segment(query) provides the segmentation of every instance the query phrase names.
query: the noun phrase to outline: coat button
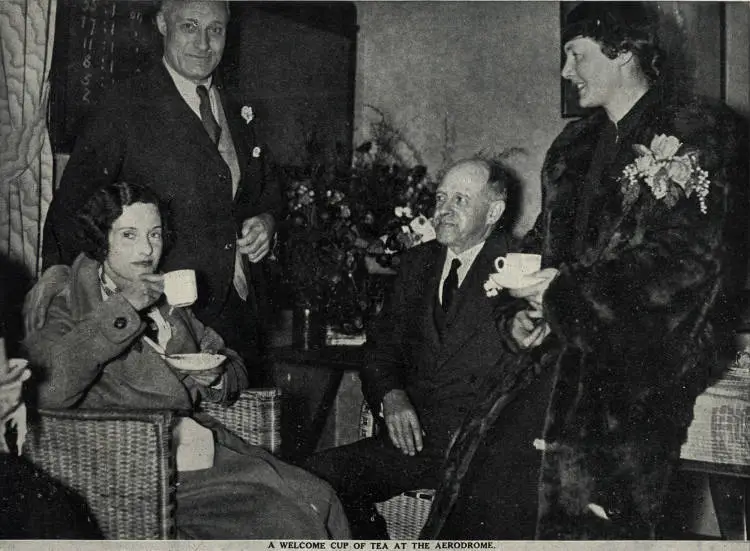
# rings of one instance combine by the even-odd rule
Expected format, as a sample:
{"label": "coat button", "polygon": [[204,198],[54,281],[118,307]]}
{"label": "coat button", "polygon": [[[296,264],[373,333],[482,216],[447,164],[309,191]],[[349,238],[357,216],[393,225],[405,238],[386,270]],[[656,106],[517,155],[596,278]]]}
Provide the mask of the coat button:
{"label": "coat button", "polygon": [[224,250],[231,250],[234,248],[234,244],[235,243],[231,242],[224,245]]}
{"label": "coat button", "polygon": [[114,321],[114,327],[118,329],[122,329],[126,327],[127,325],[127,319],[123,317],[117,317]]}

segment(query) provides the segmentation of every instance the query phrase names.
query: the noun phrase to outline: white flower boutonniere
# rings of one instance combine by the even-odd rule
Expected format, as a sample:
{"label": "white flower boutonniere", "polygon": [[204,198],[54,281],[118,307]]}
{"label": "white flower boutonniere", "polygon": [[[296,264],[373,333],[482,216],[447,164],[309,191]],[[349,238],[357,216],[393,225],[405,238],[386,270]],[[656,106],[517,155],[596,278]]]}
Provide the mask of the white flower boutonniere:
{"label": "white flower boutonniere", "polygon": [[620,179],[625,206],[632,205],[640,195],[640,181],[645,182],[657,200],[663,200],[671,209],[683,193],[687,198],[694,194],[698,200],[700,211],[704,214],[708,211],[705,199],[708,194],[710,182],[707,172],[700,167],[695,153],[690,152],[676,156],[683,143],[675,137],[662,134],[654,137],[649,147],[635,143],[634,148],[638,156],[633,163],[626,166]]}
{"label": "white flower boutonniere", "polygon": [[252,107],[247,105],[242,107],[241,111],[241,115],[244,120],[245,120],[246,124],[249,124],[254,118],[254,113]]}
{"label": "white flower boutonniere", "polygon": [[412,214],[411,207],[407,205],[408,206],[396,206],[394,209],[394,214],[398,217],[412,218]]}
{"label": "white flower boutonniere", "polygon": [[491,277],[484,283],[484,288],[486,296],[490,298],[498,296],[499,292],[505,288],[497,284]]}
{"label": "white flower boutonniere", "polygon": [[252,157],[255,158],[259,158],[261,154],[261,148],[257,146],[253,148],[252,153]]}

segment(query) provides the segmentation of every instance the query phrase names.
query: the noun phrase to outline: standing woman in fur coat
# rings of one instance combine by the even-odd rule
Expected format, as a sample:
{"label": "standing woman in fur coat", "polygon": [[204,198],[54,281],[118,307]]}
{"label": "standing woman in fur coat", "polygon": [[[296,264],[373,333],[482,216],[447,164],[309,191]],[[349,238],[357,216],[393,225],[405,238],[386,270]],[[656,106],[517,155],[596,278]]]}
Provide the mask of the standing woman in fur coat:
{"label": "standing woman in fur coat", "polygon": [[545,424],[537,537],[543,539],[643,539],[656,537],[671,476],[677,467],[696,398],[706,387],[719,350],[719,339],[733,320],[728,304],[745,271],[747,197],[746,140],[729,110],[668,92],[662,82],[665,63],[656,39],[656,20],[650,6],[638,3],[582,2],[569,15],[562,35],[566,62],[561,74],[577,87],[581,107],[595,108],[590,116],[569,123],[549,149],[543,168],[543,210],[529,238],[543,255],[542,283],[510,292],[530,305],[514,317],[509,327],[514,338],[523,348],[557,345],[556,377]]}

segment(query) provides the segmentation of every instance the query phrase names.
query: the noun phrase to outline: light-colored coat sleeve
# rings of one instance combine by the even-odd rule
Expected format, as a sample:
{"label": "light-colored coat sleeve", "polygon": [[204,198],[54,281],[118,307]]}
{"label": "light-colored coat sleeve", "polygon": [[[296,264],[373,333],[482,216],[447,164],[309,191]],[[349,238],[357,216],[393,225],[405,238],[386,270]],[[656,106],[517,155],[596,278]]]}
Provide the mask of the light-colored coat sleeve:
{"label": "light-colored coat sleeve", "polygon": [[70,305],[70,288],[55,298],[50,307],[45,325],[28,336],[23,344],[33,367],[42,372],[37,376],[39,405],[43,407],[71,407],[76,405],[95,382],[105,364],[127,350],[146,327],[132,306],[120,294],[100,303],[92,310],[78,319],[74,319]]}

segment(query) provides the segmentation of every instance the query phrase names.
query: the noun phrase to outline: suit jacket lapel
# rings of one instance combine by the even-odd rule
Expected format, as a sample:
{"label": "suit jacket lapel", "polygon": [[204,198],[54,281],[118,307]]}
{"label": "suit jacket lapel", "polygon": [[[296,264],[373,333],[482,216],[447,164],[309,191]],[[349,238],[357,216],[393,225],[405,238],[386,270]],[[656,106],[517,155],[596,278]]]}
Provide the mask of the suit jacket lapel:
{"label": "suit jacket lapel", "polygon": [[179,129],[179,136],[199,146],[204,153],[216,160],[224,162],[217,148],[208,135],[199,116],[190,108],[181,95],[168,72],[162,63],[157,63],[151,73],[153,95],[151,99],[157,107],[158,116],[163,119],[165,126],[173,126]]}
{"label": "suit jacket lapel", "polygon": [[[252,128],[253,122],[247,123],[239,115],[239,111],[229,97],[223,85],[217,78],[216,86],[235,149],[240,171],[240,184],[244,181],[245,173],[248,166],[249,157],[248,156],[251,150],[255,145],[254,133]],[[239,190],[235,197],[239,197]]]}
{"label": "suit jacket lapel", "polygon": [[440,282],[440,278],[447,253],[447,247],[441,246],[438,254],[430,255],[423,274],[426,279],[424,296],[422,297],[423,305],[420,310],[423,314],[421,320],[423,331],[431,350],[438,350],[440,346],[440,334],[436,326],[435,317],[435,308],[438,303],[438,286]]}
{"label": "suit jacket lapel", "polygon": [[489,238],[473,263],[459,289],[452,306],[447,315],[446,326],[443,336],[443,341],[436,367],[440,368],[461,349],[468,339],[485,324],[492,322],[493,301],[487,297],[483,287],[488,276],[494,269],[494,259],[508,252],[509,244],[506,236],[503,234],[496,237]]}

